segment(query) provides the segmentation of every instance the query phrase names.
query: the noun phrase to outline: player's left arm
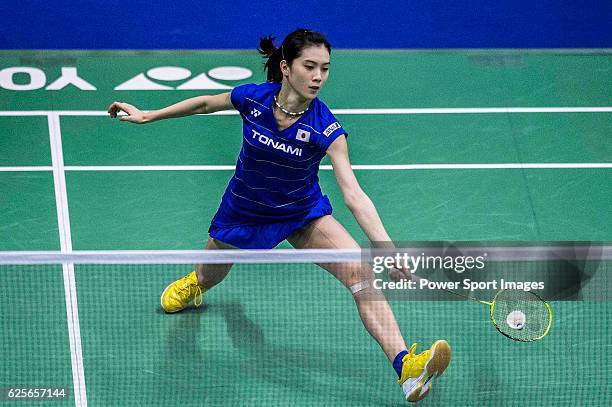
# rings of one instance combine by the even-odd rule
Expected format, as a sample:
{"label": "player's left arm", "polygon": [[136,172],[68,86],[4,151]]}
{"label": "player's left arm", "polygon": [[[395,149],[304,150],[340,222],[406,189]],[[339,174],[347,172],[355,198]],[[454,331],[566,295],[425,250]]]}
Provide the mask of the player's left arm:
{"label": "player's left arm", "polygon": [[[337,183],[343,195],[344,202],[353,215],[360,226],[371,242],[376,242],[377,246],[385,248],[392,248],[394,247],[388,234],[384,227],[376,208],[370,198],[362,189],[351,167],[348,152],[348,144],[346,138],[341,136],[332,142],[326,152],[331,161]],[[410,272],[407,270],[399,270],[399,275],[391,275],[396,279],[405,278],[410,279]]]}
{"label": "player's left arm", "polygon": [[363,231],[372,242],[390,242],[390,238],[384,227],[376,209],[370,198],[362,189],[351,167],[348,152],[348,145],[346,137],[340,136],[331,144],[327,150],[327,154],[331,161],[337,183],[343,195],[344,202],[348,208],[353,214]]}
{"label": "player's left arm", "polygon": [[355,218],[371,242],[390,242],[391,240],[385,229],[373,203],[369,196],[364,192],[356,178],[350,163],[346,138],[341,136],[332,143],[327,150],[327,154],[331,162],[334,169],[334,175],[342,193],[345,204],[353,214]]}

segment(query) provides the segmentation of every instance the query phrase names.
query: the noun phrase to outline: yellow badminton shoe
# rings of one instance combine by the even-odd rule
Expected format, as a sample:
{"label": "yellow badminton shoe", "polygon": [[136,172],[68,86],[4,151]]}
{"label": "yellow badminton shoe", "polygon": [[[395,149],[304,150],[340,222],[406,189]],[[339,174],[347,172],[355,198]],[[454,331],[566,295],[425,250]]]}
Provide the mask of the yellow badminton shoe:
{"label": "yellow badminton shoe", "polygon": [[401,386],[407,401],[414,402],[421,400],[426,397],[430,390],[434,379],[441,375],[450,363],[451,357],[451,349],[448,343],[443,340],[437,340],[429,349],[419,354],[415,354],[417,343],[413,344],[408,354],[403,357],[402,373],[398,383]]}
{"label": "yellow badminton shoe", "polygon": [[161,296],[161,305],[165,312],[170,313],[174,313],[185,309],[191,301],[194,301],[194,305],[197,307],[202,304],[202,295],[205,290],[199,285],[195,271],[174,282],[166,287]]}

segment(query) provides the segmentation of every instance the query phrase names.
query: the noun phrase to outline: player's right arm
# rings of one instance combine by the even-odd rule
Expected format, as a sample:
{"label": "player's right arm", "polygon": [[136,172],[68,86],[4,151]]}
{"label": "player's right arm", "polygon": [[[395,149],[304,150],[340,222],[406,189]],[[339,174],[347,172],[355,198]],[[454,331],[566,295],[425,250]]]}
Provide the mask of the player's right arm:
{"label": "player's right arm", "polygon": [[130,104],[122,102],[114,102],[108,107],[108,112],[112,118],[116,118],[118,113],[122,111],[126,113],[120,120],[139,124],[143,124],[169,118],[182,117],[197,114],[206,114],[234,108],[230,99],[230,92],[220,94],[200,96],[187,99],[162,109],[144,112]]}

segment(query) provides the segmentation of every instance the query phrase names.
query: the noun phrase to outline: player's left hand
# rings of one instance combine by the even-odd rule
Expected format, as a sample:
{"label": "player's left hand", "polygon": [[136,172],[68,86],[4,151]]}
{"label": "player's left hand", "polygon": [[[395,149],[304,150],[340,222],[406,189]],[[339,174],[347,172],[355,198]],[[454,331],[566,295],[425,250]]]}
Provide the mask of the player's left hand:
{"label": "player's left hand", "polygon": [[410,271],[410,269],[401,267],[397,267],[389,271],[389,275],[392,280],[398,282],[396,281],[407,280],[411,280],[412,278],[412,274]]}

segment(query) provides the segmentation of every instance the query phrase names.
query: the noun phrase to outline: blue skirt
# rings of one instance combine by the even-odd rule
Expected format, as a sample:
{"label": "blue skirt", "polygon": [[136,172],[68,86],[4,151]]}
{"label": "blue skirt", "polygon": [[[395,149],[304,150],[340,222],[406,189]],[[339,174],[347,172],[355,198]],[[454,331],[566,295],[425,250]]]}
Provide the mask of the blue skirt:
{"label": "blue skirt", "polygon": [[257,224],[241,224],[239,215],[228,206],[222,203],[212,221],[208,231],[210,236],[224,243],[231,245],[240,249],[271,249],[275,247],[290,236],[294,231],[305,226],[314,220],[323,216],[332,214],[332,207],[327,196],[323,195],[316,205],[305,215],[297,219],[278,222],[272,222]]}

